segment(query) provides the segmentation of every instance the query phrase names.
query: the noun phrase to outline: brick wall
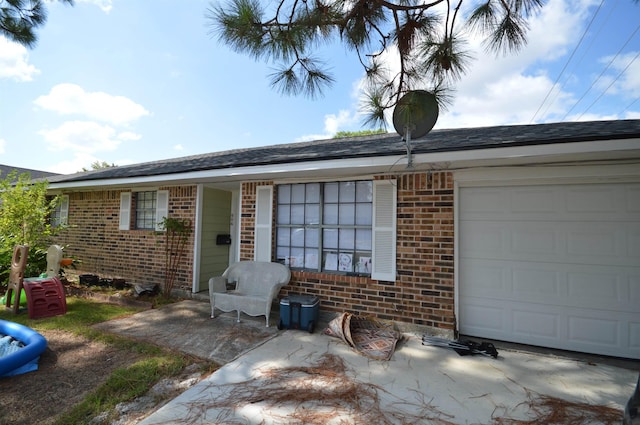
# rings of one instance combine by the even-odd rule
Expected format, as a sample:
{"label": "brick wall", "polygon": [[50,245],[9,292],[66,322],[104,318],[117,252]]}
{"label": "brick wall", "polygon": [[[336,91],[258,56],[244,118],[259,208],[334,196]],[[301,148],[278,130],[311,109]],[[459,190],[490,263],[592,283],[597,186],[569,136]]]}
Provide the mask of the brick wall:
{"label": "brick wall", "polygon": [[[119,230],[120,190],[79,192],[69,193],[69,226],[57,237],[55,242],[65,247],[65,255],[74,256],[82,262],[75,271],[69,270],[71,277],[83,274],[94,274],[107,278],[123,278],[128,283],[154,283],[162,286],[164,279],[165,255],[165,233],[146,230]],[[184,187],[160,187],[169,191],[169,217],[186,218],[193,221],[195,217],[196,193],[196,186]],[[188,241],[184,259],[184,267],[180,268],[176,278],[175,287],[186,287],[191,288],[193,271],[193,233]]]}
{"label": "brick wall", "polygon": [[[408,174],[397,177],[398,188],[397,237],[397,280],[393,282],[376,281],[366,277],[354,277],[336,274],[293,271],[291,282],[279,295],[302,292],[316,295],[321,299],[321,310],[338,312],[349,311],[375,315],[380,318],[451,331],[455,328],[454,305],[454,232],[453,177],[450,172]],[[269,182],[243,184],[241,243],[241,259],[253,259],[253,221],[255,217],[255,187]]]}

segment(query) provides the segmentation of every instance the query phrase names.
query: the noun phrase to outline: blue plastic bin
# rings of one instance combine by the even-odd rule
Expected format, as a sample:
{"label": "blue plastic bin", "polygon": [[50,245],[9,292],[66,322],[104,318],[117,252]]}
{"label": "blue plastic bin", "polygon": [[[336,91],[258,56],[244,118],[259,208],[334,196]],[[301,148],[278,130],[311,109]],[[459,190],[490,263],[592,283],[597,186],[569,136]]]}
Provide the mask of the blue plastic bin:
{"label": "blue plastic bin", "polygon": [[280,320],[278,325],[278,329],[297,329],[306,330],[311,333],[314,333],[315,326],[318,322],[319,312],[319,298],[312,295],[291,295],[281,299],[280,304]]}

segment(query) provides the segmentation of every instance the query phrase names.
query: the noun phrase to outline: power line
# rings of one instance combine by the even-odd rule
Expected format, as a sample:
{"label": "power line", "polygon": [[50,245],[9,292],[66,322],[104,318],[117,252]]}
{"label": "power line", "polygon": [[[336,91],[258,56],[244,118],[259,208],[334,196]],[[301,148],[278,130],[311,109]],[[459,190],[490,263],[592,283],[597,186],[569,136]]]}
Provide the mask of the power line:
{"label": "power line", "polygon": [[570,56],[552,86],[535,113],[534,114],[530,122],[532,124],[537,115],[549,97],[554,88],[562,76],[568,65],[581,44],[599,12],[605,0],[601,0],[601,3],[600,3],[587,27],[585,29],[578,43],[574,48]]}
{"label": "power line", "polygon": [[[586,96],[605,73],[610,67],[627,45],[640,29],[640,25],[638,25],[633,33],[629,37],[611,60],[598,76],[591,84],[578,100],[567,112],[562,119],[563,122],[571,112],[582,100]],[[605,90],[600,95],[596,100],[597,102],[606,92],[620,77],[624,72],[635,60],[635,57],[627,66]],[[594,102],[580,115],[581,117],[593,106]],[[638,56],[636,54],[636,59]]]}
{"label": "power line", "polygon": [[597,31],[591,38],[589,45],[587,46],[579,60],[575,63],[571,69],[570,74],[558,88],[554,95],[552,99],[548,102],[546,107],[542,113],[542,116],[545,116],[550,107],[554,104],[558,96],[562,91],[564,87],[568,82],[575,69],[580,65],[587,55],[591,49],[596,40],[599,38],[600,34],[605,27],[614,11],[619,3],[615,2],[612,8],[610,8],[608,14],[602,23],[599,27]]}
{"label": "power line", "polygon": [[640,55],[640,50],[636,55],[609,85],[589,106],[578,118],[579,119],[605,94],[613,85],[627,70],[631,65]]}

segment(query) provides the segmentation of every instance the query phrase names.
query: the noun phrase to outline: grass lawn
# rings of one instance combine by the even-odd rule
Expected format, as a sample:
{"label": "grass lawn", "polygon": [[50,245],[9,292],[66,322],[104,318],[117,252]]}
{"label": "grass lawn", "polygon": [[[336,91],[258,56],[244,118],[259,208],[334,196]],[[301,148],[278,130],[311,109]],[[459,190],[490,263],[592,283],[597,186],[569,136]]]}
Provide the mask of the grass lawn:
{"label": "grass lawn", "polygon": [[[82,401],[57,420],[56,424],[60,425],[88,423],[92,418],[101,413],[113,409],[118,403],[132,400],[146,393],[154,384],[163,379],[175,376],[187,366],[195,362],[190,356],[177,352],[168,350],[148,343],[136,341],[99,331],[92,328],[94,324],[139,312],[142,308],[107,303],[85,298],[69,296],[67,300],[67,314],[47,318],[29,319],[26,312],[16,315],[4,307],[0,308],[0,319],[11,321],[25,325],[39,332],[50,330],[65,331],[131,353],[136,360],[125,367],[114,370],[104,383],[97,388]],[[215,370],[216,366],[211,363],[206,363],[206,372]]]}

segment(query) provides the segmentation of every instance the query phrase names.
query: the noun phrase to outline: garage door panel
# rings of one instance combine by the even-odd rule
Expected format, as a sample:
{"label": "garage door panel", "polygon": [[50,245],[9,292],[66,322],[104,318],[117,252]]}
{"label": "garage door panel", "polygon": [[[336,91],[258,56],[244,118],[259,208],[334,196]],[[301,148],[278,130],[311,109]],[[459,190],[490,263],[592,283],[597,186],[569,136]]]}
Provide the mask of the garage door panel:
{"label": "garage door panel", "polygon": [[591,184],[474,188],[460,189],[458,264],[458,310],[460,330],[463,334],[622,357],[640,357],[640,222],[640,184]]}
{"label": "garage door panel", "polygon": [[580,264],[592,264],[630,266],[637,266],[640,256],[640,223],[613,223],[583,222],[569,223],[533,222],[527,221],[509,222],[459,221],[461,255],[472,258],[499,259]]}
{"label": "garage door panel", "polygon": [[597,344],[604,347],[617,346],[620,344],[620,331],[621,323],[617,320],[612,320],[607,318],[587,317],[578,315],[568,317],[568,340],[576,344]]}
{"label": "garage door panel", "polygon": [[518,335],[523,340],[534,337],[540,343],[545,341],[549,343],[560,338],[560,321],[559,315],[552,311],[543,312],[530,310],[521,306],[515,305],[512,314],[513,331],[514,335]]}

